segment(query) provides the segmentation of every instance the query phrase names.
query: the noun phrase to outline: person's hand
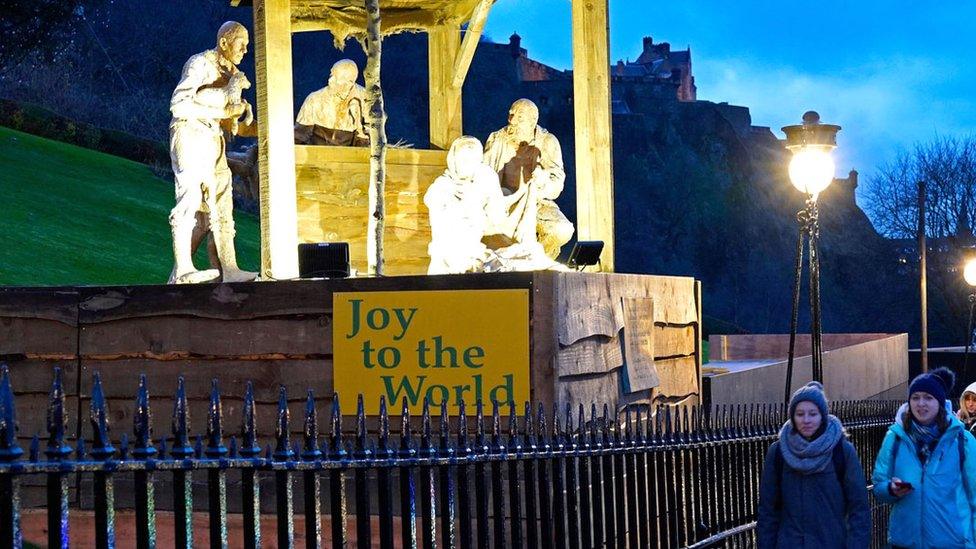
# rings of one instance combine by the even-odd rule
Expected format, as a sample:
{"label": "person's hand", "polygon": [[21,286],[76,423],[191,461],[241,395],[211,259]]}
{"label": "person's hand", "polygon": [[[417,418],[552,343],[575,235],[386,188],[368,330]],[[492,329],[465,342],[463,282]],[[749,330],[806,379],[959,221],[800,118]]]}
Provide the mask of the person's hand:
{"label": "person's hand", "polygon": [[903,482],[902,480],[896,477],[893,477],[889,485],[889,492],[896,497],[900,498],[912,492],[914,488],[908,483]]}

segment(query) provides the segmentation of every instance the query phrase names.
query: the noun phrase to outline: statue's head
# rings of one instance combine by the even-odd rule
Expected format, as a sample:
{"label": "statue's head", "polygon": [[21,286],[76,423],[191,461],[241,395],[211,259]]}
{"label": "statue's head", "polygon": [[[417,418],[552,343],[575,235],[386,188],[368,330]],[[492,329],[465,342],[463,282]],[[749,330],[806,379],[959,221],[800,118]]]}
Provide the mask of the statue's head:
{"label": "statue's head", "polygon": [[358,68],[353,60],[343,59],[338,61],[332,66],[328,83],[329,87],[334,87],[341,94],[346,94],[354,86],[358,76]]}
{"label": "statue's head", "polygon": [[453,141],[448,153],[447,162],[449,170],[454,177],[463,180],[473,180],[483,162],[483,148],[481,143],[477,138],[469,136],[463,136]]}
{"label": "statue's head", "polygon": [[538,123],[539,117],[539,111],[535,103],[528,99],[523,99],[518,100],[513,103],[509,111],[509,124],[520,133],[524,133],[530,131],[534,131]]}
{"label": "statue's head", "polygon": [[219,29],[217,35],[217,48],[222,57],[230,61],[235,65],[239,65],[247,51],[249,41],[247,29],[241,24],[235,21],[226,21]]}

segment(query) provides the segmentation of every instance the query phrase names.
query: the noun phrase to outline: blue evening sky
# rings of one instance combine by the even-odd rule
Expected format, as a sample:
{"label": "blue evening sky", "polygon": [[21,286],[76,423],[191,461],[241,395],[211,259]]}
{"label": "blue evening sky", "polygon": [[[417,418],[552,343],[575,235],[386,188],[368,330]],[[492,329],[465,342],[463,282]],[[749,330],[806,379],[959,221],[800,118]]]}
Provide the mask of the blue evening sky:
{"label": "blue evening sky", "polygon": [[[838,176],[853,167],[869,178],[880,163],[890,160],[900,148],[941,135],[971,135],[976,130],[976,0],[822,0],[816,1],[726,0],[610,0],[611,63],[622,58],[634,59],[640,54],[642,37],[649,34],[657,42],[671,42],[673,50],[690,46],[699,99],[750,106],[754,124],[772,127],[781,138],[780,126],[798,123],[804,110],[818,110],[824,122],[842,125],[836,157]],[[531,57],[559,68],[571,68],[570,0],[498,0],[489,18],[486,32],[495,42],[506,42],[513,31],[518,31]]]}

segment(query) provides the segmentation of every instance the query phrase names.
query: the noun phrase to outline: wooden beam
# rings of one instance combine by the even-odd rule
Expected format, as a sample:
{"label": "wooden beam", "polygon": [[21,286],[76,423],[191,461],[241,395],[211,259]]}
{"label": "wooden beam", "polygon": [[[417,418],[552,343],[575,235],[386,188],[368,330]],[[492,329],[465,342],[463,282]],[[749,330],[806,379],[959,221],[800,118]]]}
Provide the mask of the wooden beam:
{"label": "wooden beam", "polygon": [[614,201],[610,99],[609,58],[608,0],[572,0],[574,93],[577,218],[577,234],[579,240],[601,240],[606,244],[601,259],[603,271],[614,271]]}
{"label": "wooden beam", "polygon": [[453,86],[453,78],[454,64],[460,44],[460,30],[458,26],[450,25],[431,29],[428,34],[428,48],[430,107],[429,111],[431,148],[447,150],[455,139],[462,135],[462,117],[461,88]]}
{"label": "wooden beam", "polygon": [[261,243],[262,254],[261,276],[265,278],[284,279],[298,278],[297,243],[296,179],[295,170],[293,86],[292,88],[291,0],[254,0],[255,55],[258,113],[258,159],[260,190]]}
{"label": "wooden beam", "polygon": [[331,27],[331,21],[319,20],[308,20],[301,19],[292,21],[291,33],[310,32],[329,30]]}
{"label": "wooden beam", "polygon": [[483,32],[486,21],[494,0],[481,0],[475,9],[469,22],[454,65],[452,86],[457,89],[461,89],[471,64],[475,52]]}

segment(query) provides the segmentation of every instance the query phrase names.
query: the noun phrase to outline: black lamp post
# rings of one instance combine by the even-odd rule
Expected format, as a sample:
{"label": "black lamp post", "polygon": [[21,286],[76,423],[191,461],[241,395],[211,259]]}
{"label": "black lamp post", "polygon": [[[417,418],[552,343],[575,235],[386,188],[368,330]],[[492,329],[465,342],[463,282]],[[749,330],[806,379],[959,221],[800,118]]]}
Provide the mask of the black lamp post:
{"label": "black lamp post", "polygon": [[785,401],[790,399],[797,330],[801,283],[803,272],[804,247],[808,250],[809,266],[809,296],[811,311],[812,378],[816,381],[823,383],[823,362],[820,290],[819,228],[817,199],[819,195],[833,180],[835,168],[831,153],[836,147],[836,134],[841,129],[838,125],[821,124],[819,114],[810,110],[803,115],[803,124],[782,127],[786,137],[786,148],[794,154],[788,169],[792,184],[807,197],[805,206],[797,215],[799,226],[793,291],[792,312],[785,393]]}
{"label": "black lamp post", "polygon": [[966,282],[971,288],[968,300],[970,304],[968,326],[966,334],[966,344],[962,374],[964,383],[968,383],[968,358],[970,351],[973,335],[974,308],[976,308],[976,258],[968,260],[965,265],[963,274]]}

